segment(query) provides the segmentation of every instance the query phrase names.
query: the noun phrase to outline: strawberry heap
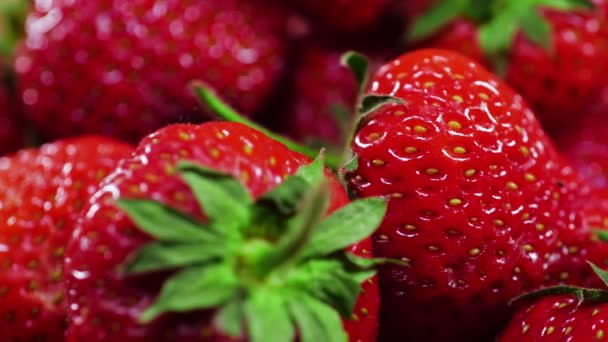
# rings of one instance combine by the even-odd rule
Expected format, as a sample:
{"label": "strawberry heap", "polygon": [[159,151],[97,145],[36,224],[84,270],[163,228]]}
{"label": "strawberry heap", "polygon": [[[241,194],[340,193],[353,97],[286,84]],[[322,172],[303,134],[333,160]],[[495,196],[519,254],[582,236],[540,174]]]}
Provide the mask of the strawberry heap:
{"label": "strawberry heap", "polygon": [[205,342],[597,341],[608,338],[608,124],[608,1],[602,0],[287,0],[3,0],[0,9],[0,342]]}

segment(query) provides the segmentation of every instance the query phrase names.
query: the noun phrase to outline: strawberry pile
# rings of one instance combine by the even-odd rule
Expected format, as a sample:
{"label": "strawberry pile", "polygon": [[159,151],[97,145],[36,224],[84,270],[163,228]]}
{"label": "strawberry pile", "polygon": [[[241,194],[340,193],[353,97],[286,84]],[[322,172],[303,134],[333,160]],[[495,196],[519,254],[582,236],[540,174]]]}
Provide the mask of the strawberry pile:
{"label": "strawberry pile", "polygon": [[286,0],[2,0],[0,10],[0,342],[127,342],[202,341],[219,342],[590,341],[608,339],[608,69],[608,0]]}

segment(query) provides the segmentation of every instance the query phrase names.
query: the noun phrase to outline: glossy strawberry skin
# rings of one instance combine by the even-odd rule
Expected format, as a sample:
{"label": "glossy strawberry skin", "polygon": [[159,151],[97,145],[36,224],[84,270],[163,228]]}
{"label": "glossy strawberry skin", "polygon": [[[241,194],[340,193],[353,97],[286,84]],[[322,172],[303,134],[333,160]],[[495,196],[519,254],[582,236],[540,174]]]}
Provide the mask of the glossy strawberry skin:
{"label": "glossy strawberry skin", "polygon": [[501,334],[497,341],[501,342],[514,341],[530,342],[541,341],[545,342],[560,341],[595,341],[602,340],[608,331],[608,305],[604,303],[593,305],[578,305],[578,299],[571,295],[562,295],[560,296],[551,296],[542,298],[535,303],[527,306],[520,310]]}
{"label": "glossy strawberry skin", "polygon": [[[190,160],[236,176],[246,186],[252,196],[257,197],[271,189],[310,160],[256,131],[240,124],[215,122],[201,125],[171,125],[143,139],[133,156],[122,161],[118,168],[109,176],[84,209],[85,216],[66,252],[66,271],[69,296],[71,325],[66,336],[69,342],[82,341],[227,341],[226,337],[215,330],[210,319],[211,312],[165,316],[145,326],[136,323],[136,319],[157,295],[163,276],[151,275],[133,279],[125,279],[115,270],[133,251],[148,240],[113,204],[117,197],[152,198],[202,219],[203,215],[185,184],[174,174],[176,161]],[[365,294],[360,297],[355,313],[359,319],[357,323],[346,323],[352,341],[369,341],[375,339],[378,310],[377,283],[373,282],[364,284]],[[348,202],[345,192],[334,178],[330,176],[331,199],[329,212],[339,208]],[[353,252],[362,255],[371,255],[371,240],[352,247]]]}
{"label": "glossy strawberry skin", "polygon": [[0,341],[32,341],[36,340],[61,341],[64,335],[66,311],[62,281],[63,252],[67,241],[74,228],[81,209],[89,196],[95,191],[97,183],[116,165],[118,160],[128,155],[133,147],[102,137],[83,137],[44,145],[39,149],[26,149],[0,159],[0,186],[3,190],[0,202],[0,221],[2,225],[0,236],[0,287]]}
{"label": "glossy strawberry skin", "polygon": [[[519,92],[534,109],[540,120],[547,129],[554,130],[570,125],[580,119],[580,109],[586,106],[594,97],[608,74],[608,70],[603,62],[608,58],[608,25],[602,15],[595,13],[571,11],[567,12],[541,8],[541,13],[551,26],[553,31],[550,40],[554,48],[552,56],[541,46],[531,41],[519,31],[509,51],[505,79],[515,90]],[[476,24],[460,18],[423,45],[429,47],[455,50],[491,67],[489,59],[484,57],[478,44]]]}
{"label": "glossy strawberry skin", "polygon": [[143,0],[95,1],[83,0],[71,1],[57,0],[48,8],[48,1],[39,1],[38,10],[29,17],[27,39],[17,55],[15,64],[21,94],[29,117],[45,136],[53,138],[85,133],[101,133],[134,142],[167,123],[188,121],[199,122],[209,119],[201,110],[191,93],[188,83],[194,80],[206,81],[242,112],[252,116],[265,103],[282,71],[286,44],[284,33],[287,16],[283,9],[263,0],[257,1],[235,0],[219,1]]}
{"label": "glossy strawberry skin", "polygon": [[517,295],[545,284],[566,281],[578,282],[581,275],[569,273],[568,250],[560,240],[569,238],[570,231],[580,228],[578,179],[572,169],[563,162],[521,97],[479,65],[456,53],[438,50],[421,50],[403,56],[383,66],[372,80],[369,93],[394,95],[406,103],[385,105],[365,118],[352,146],[358,158],[358,168],[348,175],[351,187],[357,196],[384,196],[389,199],[389,211],[374,240],[375,254],[382,257],[399,258],[409,263],[409,267],[388,266],[379,273],[383,301],[380,339],[384,341],[465,339],[489,338],[507,317],[506,302]]}

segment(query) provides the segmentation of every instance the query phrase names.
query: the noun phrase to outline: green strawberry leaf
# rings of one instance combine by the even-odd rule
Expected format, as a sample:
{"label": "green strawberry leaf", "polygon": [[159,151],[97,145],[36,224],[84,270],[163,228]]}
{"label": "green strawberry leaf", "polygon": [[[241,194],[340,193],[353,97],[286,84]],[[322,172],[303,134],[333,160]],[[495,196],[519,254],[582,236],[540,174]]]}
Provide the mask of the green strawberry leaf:
{"label": "green strawberry leaf", "polygon": [[341,324],[341,319],[338,313],[326,304],[316,299],[305,294],[296,293],[288,295],[288,308],[291,315],[296,323],[302,342],[316,342],[320,341],[329,342],[345,342],[349,339]]}
{"label": "green strawberry leaf", "polygon": [[608,231],[604,230],[595,229],[594,231],[596,235],[599,239],[600,240],[604,242],[608,242]]}
{"label": "green strawberry leaf", "polygon": [[303,292],[330,305],[344,316],[347,317],[351,314],[356,301],[357,297],[361,290],[361,282],[374,274],[374,271],[364,271],[370,275],[359,282],[357,274],[362,272],[358,270],[350,271],[345,268],[343,263],[336,259],[314,259],[301,264],[286,275],[285,284],[291,289]]}
{"label": "green strawberry leaf", "polygon": [[139,228],[158,240],[166,242],[182,242],[186,243],[193,242],[208,242],[213,243],[217,242],[221,239],[212,233],[205,224],[198,222],[172,208],[156,201],[141,199],[127,199],[123,198],[116,202],[117,207],[124,211],[127,215],[135,224]]}
{"label": "green strawberry leaf", "polygon": [[593,263],[588,261],[588,264],[591,266],[595,273],[602,281],[606,286],[608,289],[608,272],[600,268],[596,265]]}
{"label": "green strawberry leaf", "polygon": [[293,341],[295,334],[295,328],[289,317],[284,295],[272,289],[255,291],[245,303],[245,314],[248,327],[248,331],[252,342],[280,342]]}
{"label": "green strawberry leaf", "polygon": [[128,274],[135,274],[165,270],[205,263],[216,261],[222,257],[227,253],[226,246],[223,242],[202,244],[198,243],[180,244],[157,242],[151,242],[138,250],[133,258],[125,267],[124,272]]}
{"label": "green strawberry leaf", "polygon": [[245,323],[244,301],[240,298],[236,298],[229,302],[221,308],[215,318],[215,324],[219,330],[227,334],[232,337],[238,337],[242,336]]}
{"label": "green strawberry leaf", "polygon": [[349,68],[353,75],[357,84],[358,93],[363,92],[366,86],[368,78],[369,72],[369,61],[367,57],[357,52],[353,51],[348,51],[342,55],[340,61],[342,66]]}
{"label": "green strawberry leaf", "polygon": [[552,29],[548,21],[537,11],[532,10],[522,16],[520,22],[521,28],[525,36],[533,42],[537,44],[547,51],[549,54],[553,54],[553,43],[551,39],[552,35]]}
{"label": "green strawberry leaf", "polygon": [[303,196],[309,189],[310,185],[305,179],[299,176],[290,176],[285,179],[285,181],[270,191],[261,196],[255,203],[255,207],[262,206],[276,213],[279,213],[284,216],[292,215],[296,212],[297,206]]}
{"label": "green strawberry leaf", "polygon": [[513,19],[514,14],[507,11],[498,15],[492,20],[480,26],[478,36],[479,44],[484,52],[491,57],[508,51],[515,36],[517,29],[518,22]]}
{"label": "green strawberry leaf", "polygon": [[352,156],[354,157],[349,160],[344,167],[346,171],[351,172],[353,172],[357,170],[358,166],[358,157],[356,156]]}
{"label": "green strawberry leaf", "polygon": [[318,184],[324,180],[324,171],[325,151],[321,150],[316,158],[310,163],[302,166],[296,171],[295,175],[301,177],[311,186]]}
{"label": "green strawberry leaf", "polygon": [[321,222],[315,230],[312,236],[311,241],[301,253],[301,258],[321,257],[334,252],[341,250],[370,236],[378,227],[384,218],[387,208],[387,204],[384,199],[377,197],[371,197],[357,200],[338,210]]}
{"label": "green strawberry leaf", "polygon": [[538,6],[544,6],[564,11],[575,10],[594,10],[595,6],[592,1],[588,0],[537,0]]}
{"label": "green strawberry leaf", "polygon": [[288,264],[295,260],[308,243],[314,231],[321,220],[327,208],[329,199],[329,190],[323,180],[312,188],[310,192],[306,194],[300,205],[299,215],[290,220],[287,231],[280,238],[276,244],[275,248],[261,258],[258,264],[259,269],[257,274],[267,274],[272,270]]}
{"label": "green strawberry leaf", "polygon": [[204,213],[208,216],[211,225],[215,230],[221,234],[226,234],[238,232],[238,228],[246,225],[250,222],[252,214],[250,209],[253,201],[246,188],[232,176],[215,171],[194,163],[188,162],[179,162],[178,169],[184,181],[188,184],[199,203]]}
{"label": "green strawberry leaf", "polygon": [[148,323],[164,312],[185,312],[194,310],[211,308],[219,306],[227,302],[237,294],[239,290],[239,281],[234,274],[232,268],[225,264],[220,263],[212,266],[198,266],[185,269],[179,272],[164,283],[160,294],[153,304],[144,311],[140,317],[140,322],[144,323]]}
{"label": "green strawberry leaf", "polygon": [[491,17],[493,10],[495,6],[495,2],[486,0],[469,0],[469,5],[464,11],[463,16],[471,20],[476,23],[487,21]]}
{"label": "green strawberry leaf", "polygon": [[416,19],[407,36],[407,41],[417,41],[428,37],[439,30],[444,27],[458,17],[464,14],[471,2],[470,0],[441,0],[427,12]]}
{"label": "green strawberry leaf", "polygon": [[393,103],[405,104],[403,100],[393,96],[389,95],[383,95],[371,94],[365,96],[362,100],[360,106],[358,110],[359,114],[359,118],[365,117],[365,116],[386,104]]}
{"label": "green strawberry leaf", "polygon": [[253,216],[251,225],[248,227],[244,227],[243,233],[247,236],[261,236],[273,240],[286,229],[288,218],[297,214],[298,206],[305,194],[310,188],[309,183],[301,177],[293,175],[286,178],[284,182],[260,197],[255,203],[252,209]]}
{"label": "green strawberry leaf", "polygon": [[311,184],[315,184],[324,180],[324,168],[323,164],[324,156],[324,150],[321,150],[319,156],[312,162],[306,165],[301,166],[294,175],[288,177],[279,185],[259,198],[253,207],[253,219],[249,230],[243,232],[247,235],[257,234],[257,235],[272,239],[280,232],[284,231],[287,221],[287,217],[295,215],[302,200],[306,192],[310,190]]}

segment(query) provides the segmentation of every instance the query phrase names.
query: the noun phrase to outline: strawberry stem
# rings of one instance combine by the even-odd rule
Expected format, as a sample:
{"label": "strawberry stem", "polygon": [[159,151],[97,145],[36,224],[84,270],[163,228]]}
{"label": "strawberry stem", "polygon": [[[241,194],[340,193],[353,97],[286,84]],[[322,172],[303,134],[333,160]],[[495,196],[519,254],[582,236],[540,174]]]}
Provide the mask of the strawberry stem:
{"label": "strawberry stem", "polygon": [[[273,132],[251,121],[240,114],[220,98],[213,89],[203,82],[197,81],[192,84],[192,88],[201,103],[221,119],[232,122],[237,122],[248,126],[255,129],[280,142],[292,150],[305,155],[311,158],[315,158],[319,154],[319,150],[305,146],[283,136]],[[339,169],[342,165],[342,157],[327,153],[325,157],[325,164],[332,169]]]}

